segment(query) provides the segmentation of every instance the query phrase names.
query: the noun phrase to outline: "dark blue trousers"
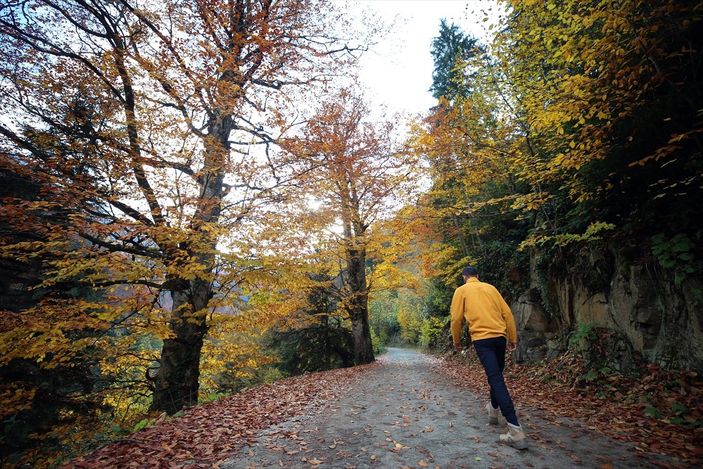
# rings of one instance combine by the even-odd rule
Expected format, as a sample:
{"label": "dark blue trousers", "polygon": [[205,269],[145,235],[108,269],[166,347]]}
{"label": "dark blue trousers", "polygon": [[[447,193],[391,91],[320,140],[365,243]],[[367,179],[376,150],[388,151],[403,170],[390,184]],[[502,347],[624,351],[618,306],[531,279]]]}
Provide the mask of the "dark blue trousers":
{"label": "dark blue trousers", "polygon": [[505,355],[507,342],[504,336],[473,341],[474,346],[480,361],[483,366],[487,376],[490,387],[490,391],[491,405],[495,408],[500,408],[502,414],[510,424],[519,425],[512,400],[504,380],[503,373],[505,362]]}

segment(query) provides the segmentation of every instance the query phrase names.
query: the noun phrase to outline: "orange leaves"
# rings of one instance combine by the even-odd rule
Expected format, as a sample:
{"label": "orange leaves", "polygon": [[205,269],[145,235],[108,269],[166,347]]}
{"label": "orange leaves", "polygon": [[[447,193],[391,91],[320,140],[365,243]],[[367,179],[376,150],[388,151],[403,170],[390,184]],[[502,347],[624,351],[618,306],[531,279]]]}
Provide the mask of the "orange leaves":
{"label": "orange leaves", "polygon": [[[392,142],[392,127],[390,122],[373,125],[367,121],[368,109],[362,98],[350,90],[342,90],[333,98],[323,103],[300,137],[288,140],[285,145],[287,149],[308,162],[312,169],[306,181],[310,195],[321,200],[325,207],[333,210],[337,216],[360,228],[381,217],[398,194],[396,190],[405,182],[407,169],[411,168],[411,161],[405,161]],[[363,235],[363,230],[354,233],[356,237]]]}
{"label": "orange leaves", "polygon": [[104,306],[83,300],[65,301],[55,301],[45,300],[21,313],[6,311],[0,313],[2,323],[11,322],[13,327],[3,331],[0,335],[0,365],[6,365],[14,359],[35,359],[47,368],[55,367],[64,362],[69,361],[92,343],[92,339],[75,336],[86,332],[105,330],[110,323],[91,314],[96,309]]}
{"label": "orange leaves", "polygon": [[[230,458],[242,447],[253,440],[259,430],[270,427],[292,416],[301,414],[306,407],[318,401],[333,399],[341,394],[370,367],[379,366],[374,364],[364,366],[310,374],[255,387],[229,397],[184,411],[183,416],[164,420],[149,428],[134,434],[124,441],[106,446],[89,455],[72,460],[67,466],[79,468],[127,466],[132,465],[166,468],[177,464],[192,467],[211,467],[220,461]],[[318,459],[310,459],[310,463],[315,465]]]}
{"label": "orange leaves", "polygon": [[[567,353],[549,362],[535,365],[522,365],[508,362],[506,369],[506,383],[517,406],[526,405],[549,411],[557,423],[564,417],[570,417],[587,422],[590,428],[621,440],[626,440],[636,444],[637,451],[668,454],[682,459],[689,464],[700,461],[701,454],[696,443],[700,441],[700,429],[691,424],[673,425],[664,418],[655,419],[647,416],[644,410],[648,400],[663,401],[661,407],[673,408],[670,402],[686,401],[692,415],[699,419],[703,418],[701,381],[696,377],[684,372],[668,372],[651,365],[636,378],[626,378],[620,375],[612,375],[603,383],[594,382],[586,387],[578,381],[586,370],[583,361],[571,353]],[[440,369],[456,383],[484,395],[489,393],[484,371],[473,353],[467,365],[466,361],[447,358],[439,365]],[[679,402],[679,409],[685,409]]]}
{"label": "orange leaves", "polygon": [[308,243],[307,247],[315,265],[310,266],[335,276],[340,269],[348,269],[354,255],[363,260],[367,257],[378,262],[387,261],[368,272],[369,278],[355,288],[389,288],[408,279],[392,264],[404,256],[411,233],[401,222],[387,222],[416,189],[414,168],[415,156],[403,154],[392,138],[394,126],[391,121],[369,122],[369,110],[362,96],[354,89],[342,89],[322,103],[308,123],[298,136],[288,138],[283,143],[284,148],[310,168],[302,179],[301,196],[302,205],[296,208],[303,216],[292,219]]}
{"label": "orange leaves", "polygon": [[[153,366],[164,338],[175,338],[179,328],[170,325],[198,325],[198,334],[205,335],[209,318],[214,325],[203,360],[208,381],[214,369],[236,361],[235,372],[259,367],[269,359],[256,348],[254,337],[301,304],[300,298],[283,292],[300,285],[275,281],[291,264],[289,256],[304,250],[292,242],[274,256],[280,245],[272,228],[287,227],[285,218],[270,216],[285,197],[283,187],[293,190],[301,163],[274,148],[275,136],[299,119],[297,104],[313,94],[312,85],[348,62],[333,52],[338,35],[330,32],[340,13],[327,0],[286,0],[274,2],[247,2],[247,8],[234,8],[222,1],[166,2],[156,5],[89,8],[62,0],[47,6],[31,0],[21,8],[9,7],[1,40],[14,46],[0,49],[0,80],[8,85],[0,104],[14,119],[2,123],[1,170],[24,175],[31,194],[0,206],[0,216],[28,238],[2,244],[2,257],[37,265],[39,279],[26,287],[27,295],[48,295],[43,302],[0,316],[1,366],[14,359],[26,359],[43,368],[90,364],[90,379],[101,379],[99,399],[122,417],[143,405],[150,391],[143,372]],[[202,337],[181,339],[177,343],[197,344]]]}
{"label": "orange leaves", "polygon": [[36,392],[34,389],[27,389],[11,384],[9,385],[0,387],[0,402],[2,402],[2,406],[0,406],[0,419],[4,420],[9,417],[31,408],[33,399]]}

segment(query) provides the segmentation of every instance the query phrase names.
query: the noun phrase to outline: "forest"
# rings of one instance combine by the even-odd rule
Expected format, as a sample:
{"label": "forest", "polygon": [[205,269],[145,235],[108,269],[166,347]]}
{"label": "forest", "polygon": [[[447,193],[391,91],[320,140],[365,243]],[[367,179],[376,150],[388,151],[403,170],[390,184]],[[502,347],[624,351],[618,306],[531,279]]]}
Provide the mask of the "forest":
{"label": "forest", "polygon": [[[352,21],[342,2],[327,0],[109,0],[7,0],[0,3],[0,459],[2,467],[53,467],[197,406],[296,375],[371,364],[388,347],[416,347],[437,355],[450,355],[449,306],[465,265],[478,266],[481,279],[495,285],[511,306],[520,336],[512,358],[523,375],[558,381],[591,394],[617,399],[618,383],[640,382],[649,374],[671,380],[642,390],[642,417],[700,437],[703,426],[703,223],[703,7],[698,2],[606,0],[602,2],[502,0],[493,6],[504,13],[484,42],[451,21],[442,21],[426,51],[434,62],[431,91],[436,103],[421,116],[375,115],[368,93],[358,83],[358,62],[390,29],[371,20],[362,24]],[[701,458],[696,442],[686,450]]]}

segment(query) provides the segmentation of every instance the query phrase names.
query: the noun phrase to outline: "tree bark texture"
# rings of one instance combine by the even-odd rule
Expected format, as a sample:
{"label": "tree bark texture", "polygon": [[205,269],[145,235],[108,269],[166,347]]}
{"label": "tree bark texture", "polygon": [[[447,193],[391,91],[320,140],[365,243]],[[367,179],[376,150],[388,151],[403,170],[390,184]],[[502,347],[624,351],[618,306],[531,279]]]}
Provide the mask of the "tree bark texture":
{"label": "tree bark texture", "polygon": [[355,365],[369,363],[374,361],[368,315],[368,293],[365,268],[366,252],[365,248],[361,247],[357,248],[349,248],[347,254],[350,295],[348,302],[348,310],[352,323],[352,333],[354,341],[354,361]]}
{"label": "tree bark texture", "polygon": [[155,380],[155,389],[150,410],[162,411],[172,415],[184,407],[195,405],[198,401],[200,354],[207,329],[205,309],[211,293],[209,284],[197,280],[190,282],[181,282],[181,289],[171,290],[173,305],[170,328],[175,337],[165,339],[162,350],[159,371]]}
{"label": "tree bark texture", "polygon": [[[179,286],[171,290],[173,300],[172,315],[170,327],[175,337],[165,339],[161,355],[159,372],[157,376],[151,410],[164,411],[171,415],[185,406],[196,405],[198,400],[200,357],[204,339],[208,329],[207,318],[208,303],[213,293],[212,284],[197,277],[193,280],[174,279],[173,284]],[[224,164],[229,148],[228,140],[233,124],[230,115],[214,117],[209,126],[210,141],[206,141],[206,150],[199,202],[191,226],[192,231],[202,233],[202,227],[209,223],[216,223],[220,217],[224,174]],[[202,267],[206,279],[214,264],[217,240],[212,238],[205,246],[193,246],[189,254],[197,256]]]}

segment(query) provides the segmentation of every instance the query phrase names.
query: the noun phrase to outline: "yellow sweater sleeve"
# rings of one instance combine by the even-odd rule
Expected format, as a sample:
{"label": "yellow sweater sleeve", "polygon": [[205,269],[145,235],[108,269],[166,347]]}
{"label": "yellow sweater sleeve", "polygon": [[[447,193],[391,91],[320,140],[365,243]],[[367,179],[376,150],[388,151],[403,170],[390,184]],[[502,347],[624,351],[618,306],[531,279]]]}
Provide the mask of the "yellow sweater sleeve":
{"label": "yellow sweater sleeve", "polygon": [[450,309],[451,321],[450,327],[454,345],[459,345],[461,341],[462,328],[464,316],[464,305],[463,296],[459,288],[457,288],[454,293]]}
{"label": "yellow sweater sleeve", "polygon": [[516,327],[513,315],[510,308],[500,294],[496,289],[496,293],[501,313],[504,319],[506,326],[508,342],[513,343],[517,343],[517,334]]}

